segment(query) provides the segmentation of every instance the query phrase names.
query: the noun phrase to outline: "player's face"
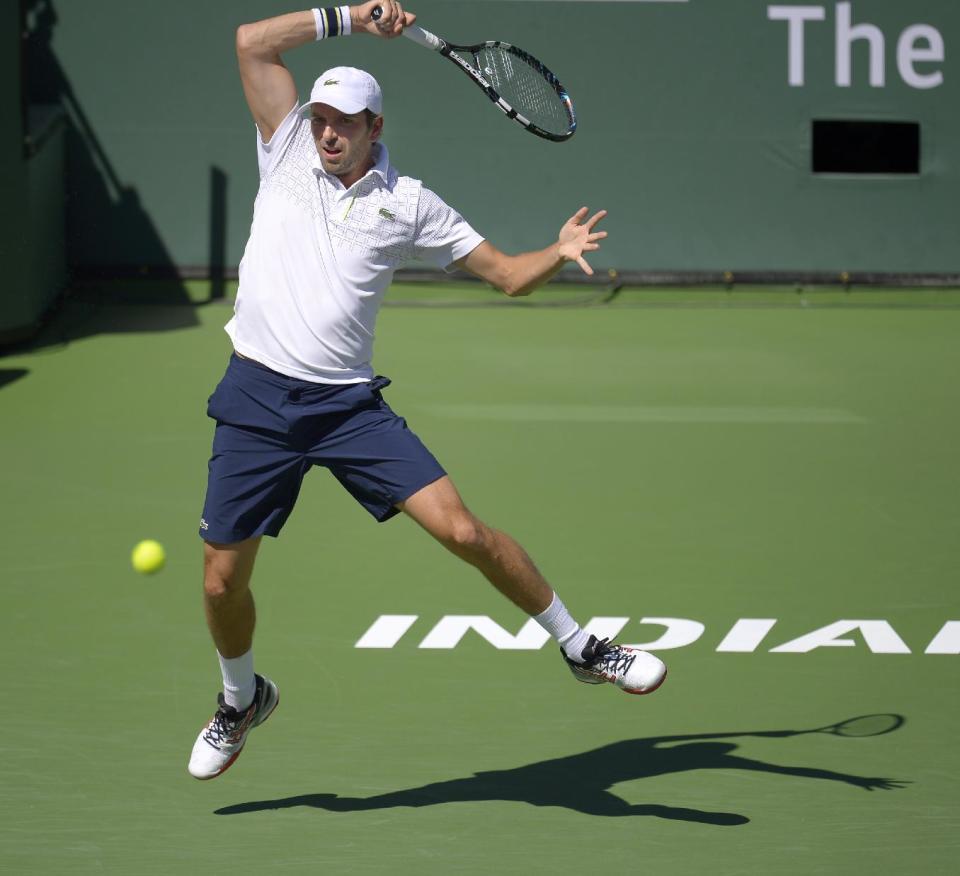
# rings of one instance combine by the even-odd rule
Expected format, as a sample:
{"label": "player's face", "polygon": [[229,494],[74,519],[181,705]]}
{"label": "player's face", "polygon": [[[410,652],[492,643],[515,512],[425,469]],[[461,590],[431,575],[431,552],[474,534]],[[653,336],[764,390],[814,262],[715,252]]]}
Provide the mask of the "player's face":
{"label": "player's face", "polygon": [[323,168],[327,172],[338,177],[348,187],[361,178],[373,164],[371,156],[372,145],[381,137],[383,118],[378,116],[370,125],[366,113],[346,114],[326,104],[316,103],[311,106],[311,119],[312,133]]}

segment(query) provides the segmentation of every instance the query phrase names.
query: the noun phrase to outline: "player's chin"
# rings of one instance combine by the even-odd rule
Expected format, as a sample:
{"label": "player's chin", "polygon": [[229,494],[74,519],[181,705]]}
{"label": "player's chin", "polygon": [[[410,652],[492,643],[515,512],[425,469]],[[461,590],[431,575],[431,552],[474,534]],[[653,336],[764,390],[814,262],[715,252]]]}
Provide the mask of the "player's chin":
{"label": "player's chin", "polygon": [[331,157],[321,153],[320,157],[323,168],[327,173],[335,175],[343,174],[345,170],[344,164],[340,155]]}

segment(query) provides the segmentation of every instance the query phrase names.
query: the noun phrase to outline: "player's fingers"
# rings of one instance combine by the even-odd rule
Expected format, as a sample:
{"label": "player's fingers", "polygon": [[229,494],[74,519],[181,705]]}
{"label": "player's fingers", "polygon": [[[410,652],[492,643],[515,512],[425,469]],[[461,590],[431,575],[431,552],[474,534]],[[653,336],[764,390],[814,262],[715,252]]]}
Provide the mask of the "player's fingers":
{"label": "player's fingers", "polygon": [[392,31],[395,36],[401,34],[404,26],[405,18],[401,4],[397,1],[394,5],[395,18],[393,22]]}
{"label": "player's fingers", "polygon": [[607,215],[607,210],[600,210],[595,214],[587,221],[586,225],[588,229],[592,229],[595,225]]}
{"label": "player's fingers", "polygon": [[390,0],[381,0],[380,5],[381,14],[375,21],[376,27],[382,33],[389,33],[392,29],[395,17],[394,3]]}
{"label": "player's fingers", "polygon": [[589,275],[593,275],[593,270],[583,257],[579,256],[577,259],[578,264],[585,274]]}
{"label": "player's fingers", "polygon": [[579,209],[572,215],[568,221],[568,224],[572,224],[579,225],[588,212],[588,207],[584,206]]}
{"label": "player's fingers", "polygon": [[588,240],[592,241],[605,238],[609,235],[605,230],[600,232],[594,232],[588,235]]}

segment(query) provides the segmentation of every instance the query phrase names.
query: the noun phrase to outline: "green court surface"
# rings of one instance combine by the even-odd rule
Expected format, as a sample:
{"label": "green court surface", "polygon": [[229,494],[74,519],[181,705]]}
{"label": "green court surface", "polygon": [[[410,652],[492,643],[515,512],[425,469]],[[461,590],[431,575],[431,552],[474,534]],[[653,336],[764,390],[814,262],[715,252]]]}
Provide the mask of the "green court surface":
{"label": "green court surface", "polygon": [[[7,873],[216,874],[220,873],[509,874],[604,871],[667,874],[956,874],[960,857],[960,597],[958,591],[960,528],[960,314],[954,292],[628,291],[603,306],[389,307],[381,315],[376,366],[395,381],[385,394],[448,468],[475,513],[521,540],[580,620],[620,618],[622,642],[651,643],[667,635],[668,682],[650,698],[575,683],[553,647],[497,647],[473,628],[458,639],[457,616],[469,616],[502,646],[523,645],[523,616],[404,517],[378,526],[321,470],[308,476],[297,511],[278,540],[264,544],[255,578],[259,615],[256,664],[281,687],[281,706],[224,777],[200,784],[185,772],[190,746],[214,707],[220,676],[201,614],[199,521],[211,431],[204,407],[229,355],[224,303],[167,305],[88,290],[30,347],[1,359],[3,661],[0,790],[0,871]],[[894,732],[859,738],[799,732],[878,712],[905,718]],[[130,569],[129,550],[143,537],[165,543],[169,565],[151,578]],[[381,616],[417,617],[392,647],[355,647]],[[436,292],[448,298],[488,299],[474,288]]]}

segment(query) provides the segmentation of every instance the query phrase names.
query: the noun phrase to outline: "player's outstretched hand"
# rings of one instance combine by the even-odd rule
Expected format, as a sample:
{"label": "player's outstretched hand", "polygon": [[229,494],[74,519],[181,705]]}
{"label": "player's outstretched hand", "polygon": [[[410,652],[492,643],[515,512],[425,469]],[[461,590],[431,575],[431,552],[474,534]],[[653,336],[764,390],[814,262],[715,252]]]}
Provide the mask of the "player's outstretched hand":
{"label": "player's outstretched hand", "polygon": [[[417,16],[413,13],[404,11],[400,3],[395,0],[371,0],[365,3],[351,7],[351,16],[353,28],[386,39],[392,39],[402,34],[404,28],[414,23]],[[379,7],[382,12],[375,20],[373,11]]]}
{"label": "player's outstretched hand", "polygon": [[565,259],[576,262],[586,275],[592,275],[594,272],[584,257],[584,253],[590,252],[599,249],[598,241],[608,236],[606,231],[594,232],[594,227],[607,215],[607,211],[600,210],[587,219],[588,207],[581,207],[561,228],[558,239],[559,247],[559,254]]}

